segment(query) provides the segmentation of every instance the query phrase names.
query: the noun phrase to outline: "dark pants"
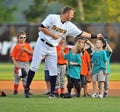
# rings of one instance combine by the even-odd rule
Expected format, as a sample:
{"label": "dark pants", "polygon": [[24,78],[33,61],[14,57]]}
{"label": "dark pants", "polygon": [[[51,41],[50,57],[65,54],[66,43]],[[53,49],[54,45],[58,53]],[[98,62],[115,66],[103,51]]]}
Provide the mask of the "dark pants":
{"label": "dark pants", "polygon": [[76,79],[69,77],[68,78],[68,83],[67,87],[68,89],[68,93],[72,94],[71,93],[71,89],[73,88],[73,84],[74,85],[76,89],[78,94],[80,94],[81,88],[81,83],[80,79]]}

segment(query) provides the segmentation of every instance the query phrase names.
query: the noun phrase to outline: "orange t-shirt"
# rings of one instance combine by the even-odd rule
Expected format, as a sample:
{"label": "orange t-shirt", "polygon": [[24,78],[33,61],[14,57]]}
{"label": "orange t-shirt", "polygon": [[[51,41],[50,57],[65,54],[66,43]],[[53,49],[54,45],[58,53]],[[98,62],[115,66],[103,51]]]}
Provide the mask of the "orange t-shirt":
{"label": "orange t-shirt", "polygon": [[84,49],[84,53],[81,57],[82,60],[81,73],[79,74],[84,75],[86,76],[88,72],[88,63],[90,63],[90,57],[89,53],[85,50]]}
{"label": "orange t-shirt", "polygon": [[[57,52],[57,64],[67,64],[67,60],[65,60],[63,54],[59,52],[61,52],[61,46],[58,45],[56,48]],[[66,49],[65,47],[64,52],[66,55],[69,51],[69,49],[67,48]]]}
{"label": "orange t-shirt", "polygon": [[16,61],[27,62],[29,62],[31,58],[31,54],[30,56],[27,52],[21,50],[21,48],[25,48],[31,51],[32,51],[32,50],[31,46],[27,43],[22,44],[24,45],[16,44],[10,54],[10,56],[15,58]]}

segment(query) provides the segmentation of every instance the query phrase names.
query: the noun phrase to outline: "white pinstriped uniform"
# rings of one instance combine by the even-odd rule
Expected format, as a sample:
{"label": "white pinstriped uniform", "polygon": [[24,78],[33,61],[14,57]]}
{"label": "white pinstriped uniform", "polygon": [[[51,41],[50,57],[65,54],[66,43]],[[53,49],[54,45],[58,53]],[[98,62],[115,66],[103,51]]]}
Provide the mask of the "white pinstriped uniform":
{"label": "white pinstriped uniform", "polygon": [[[43,22],[42,21],[43,26],[44,26],[49,29],[52,33],[61,35],[61,37],[57,39],[53,39],[51,36],[47,35],[40,31],[39,34],[38,40],[37,40],[34,51],[33,56],[32,62],[30,68],[32,71],[36,71],[39,67],[39,65],[41,61],[45,56],[47,58],[45,58],[48,65],[47,68],[48,66],[49,74],[50,76],[54,76],[57,75],[57,60],[56,47],[63,37],[70,36],[76,37],[77,36],[81,34],[83,32],[78,28],[74,25],[74,24],[69,21],[68,21],[64,23],[61,22],[60,15],[50,14],[50,16],[49,14]],[[55,47],[51,47],[45,43],[46,42],[54,46]],[[45,40],[43,43],[41,40],[41,38]]]}

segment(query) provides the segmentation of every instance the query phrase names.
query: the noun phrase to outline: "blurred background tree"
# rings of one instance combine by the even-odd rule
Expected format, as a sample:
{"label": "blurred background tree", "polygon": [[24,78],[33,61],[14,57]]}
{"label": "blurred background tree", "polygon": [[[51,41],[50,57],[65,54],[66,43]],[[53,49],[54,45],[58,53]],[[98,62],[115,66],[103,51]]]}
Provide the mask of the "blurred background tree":
{"label": "blurred background tree", "polygon": [[0,0],[0,23],[7,23],[15,21],[14,20],[13,13],[16,9],[16,7],[15,6],[11,7],[7,7],[3,4],[3,0]]}
{"label": "blurred background tree", "polygon": [[60,14],[61,9],[66,5],[71,6],[74,8],[75,8],[75,16],[73,20],[71,20],[75,22],[86,23],[115,23],[115,22],[119,23],[120,21],[120,0],[0,0],[0,15],[1,13],[0,19],[0,23],[19,23],[23,24],[28,23],[38,23],[42,21],[47,15],[51,13]]}

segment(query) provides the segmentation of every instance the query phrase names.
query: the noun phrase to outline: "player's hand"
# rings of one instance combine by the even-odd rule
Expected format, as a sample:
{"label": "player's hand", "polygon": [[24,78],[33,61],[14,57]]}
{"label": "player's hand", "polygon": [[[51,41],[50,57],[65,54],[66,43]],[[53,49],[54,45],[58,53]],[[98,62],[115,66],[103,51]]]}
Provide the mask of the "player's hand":
{"label": "player's hand", "polygon": [[103,34],[99,34],[101,33],[97,34],[97,38],[104,38]]}
{"label": "player's hand", "polygon": [[53,39],[57,39],[61,37],[60,36],[59,34],[55,34],[51,37],[53,37]]}

